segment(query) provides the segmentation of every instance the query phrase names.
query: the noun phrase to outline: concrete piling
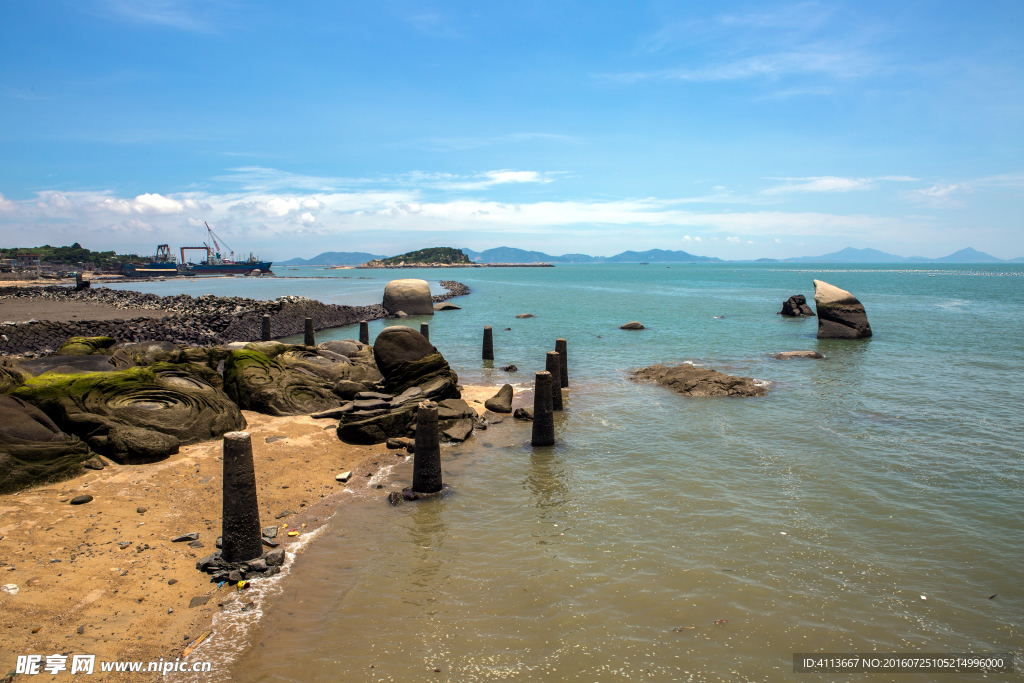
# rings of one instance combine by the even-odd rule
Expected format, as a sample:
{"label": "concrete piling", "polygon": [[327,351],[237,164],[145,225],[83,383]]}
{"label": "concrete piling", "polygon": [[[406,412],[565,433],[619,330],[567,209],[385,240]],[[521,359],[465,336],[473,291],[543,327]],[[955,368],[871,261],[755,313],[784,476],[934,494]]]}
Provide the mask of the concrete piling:
{"label": "concrete piling", "polygon": [[369,340],[368,321],[360,321],[359,326],[359,342],[365,345],[369,345]]}
{"label": "concrete piling", "polygon": [[305,327],[304,344],[308,347],[312,347],[316,345],[312,318],[305,318]]}
{"label": "concrete piling", "polygon": [[546,370],[551,376],[552,409],[556,411],[563,411],[563,406],[560,378],[562,363],[561,365],[560,354],[556,351],[549,351],[546,355]]}
{"label": "concrete piling", "polygon": [[546,371],[536,372],[535,384],[534,413],[531,442],[533,446],[551,446],[555,444],[552,402],[552,374]]}
{"label": "concrete piling", "polygon": [[412,491],[416,493],[436,493],[442,491],[442,478],[440,454],[438,420],[438,405],[430,400],[420,403],[417,412],[417,422],[415,434],[414,466]]}
{"label": "concrete piling", "polygon": [[269,315],[262,315],[261,339],[264,343],[271,340],[271,319]]}
{"label": "concrete piling", "polygon": [[420,332],[423,336],[429,340],[429,323],[421,323],[420,328]]}
{"label": "concrete piling", "polygon": [[483,344],[483,354],[482,356],[483,360],[494,360],[493,343],[493,334],[491,326],[488,325],[484,327]]}
{"label": "concrete piling", "polygon": [[258,558],[262,555],[261,531],[251,438],[248,432],[226,432],[223,437],[222,555],[226,562],[242,562]]}
{"label": "concrete piling", "polygon": [[562,388],[566,388],[569,386],[568,379],[567,356],[567,340],[563,338],[558,338],[556,341],[555,349],[560,355],[561,364],[560,377],[560,384]]}

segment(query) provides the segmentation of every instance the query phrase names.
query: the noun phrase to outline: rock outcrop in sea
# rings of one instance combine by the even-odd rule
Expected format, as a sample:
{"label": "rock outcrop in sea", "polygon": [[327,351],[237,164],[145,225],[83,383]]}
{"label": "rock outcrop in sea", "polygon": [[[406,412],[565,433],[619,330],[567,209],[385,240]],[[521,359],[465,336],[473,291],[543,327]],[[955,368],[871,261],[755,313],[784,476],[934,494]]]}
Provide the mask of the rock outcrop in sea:
{"label": "rock outcrop in sea", "polygon": [[792,296],[783,303],[782,309],[779,313],[779,315],[790,317],[815,316],[815,314],[807,304],[804,295],[799,294]]}
{"label": "rock outcrop in sea", "polygon": [[410,315],[433,315],[434,311],[433,303],[428,284],[425,280],[417,279],[399,279],[388,282],[385,288],[382,305],[389,315],[394,315],[400,311]]}
{"label": "rock outcrop in sea", "polygon": [[851,293],[820,280],[814,280],[816,305],[818,318],[818,339],[859,339],[872,337],[872,331],[863,306]]}
{"label": "rock outcrop in sea", "polygon": [[700,368],[685,363],[672,367],[656,364],[630,373],[631,379],[651,381],[671,389],[675,392],[686,396],[695,397],[729,396],[746,397],[761,396],[767,393],[767,384],[757,382],[753,378],[732,376],[710,369]]}

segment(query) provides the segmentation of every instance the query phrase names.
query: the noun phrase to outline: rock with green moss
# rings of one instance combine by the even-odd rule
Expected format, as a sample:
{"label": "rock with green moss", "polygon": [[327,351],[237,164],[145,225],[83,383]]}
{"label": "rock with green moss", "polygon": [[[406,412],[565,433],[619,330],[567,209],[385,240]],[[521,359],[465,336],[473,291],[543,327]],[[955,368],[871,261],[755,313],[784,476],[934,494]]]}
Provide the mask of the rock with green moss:
{"label": "rock with green moss", "polygon": [[24,383],[25,377],[23,373],[12,367],[0,367],[0,394],[5,394],[16,388]]}
{"label": "rock with green moss", "polygon": [[100,354],[104,354],[106,350],[116,344],[116,340],[110,337],[72,337],[65,342],[56,353],[56,355],[71,356],[83,356]]}
{"label": "rock with green moss", "polygon": [[56,355],[17,362],[15,367],[19,371],[30,376],[39,376],[46,373],[69,374],[74,374],[104,372],[114,372],[136,366],[134,361],[119,351],[111,355],[63,356]]}
{"label": "rock with green moss", "polygon": [[225,394],[208,381],[210,370],[194,368],[187,364],[158,363],[153,365],[112,372],[66,374],[50,372],[29,379],[11,394],[40,408],[62,430],[86,441],[93,450],[127,464],[153,461],[177,452],[178,446],[217,438],[226,432],[244,429],[246,423],[238,408]]}
{"label": "rock with green moss", "polygon": [[78,438],[64,433],[38,408],[16,397],[0,395],[0,494],[39,484],[60,480],[77,474],[81,469],[81,464],[91,456],[88,446]]}
{"label": "rock with green moss", "polygon": [[224,388],[226,393],[240,408],[276,416],[310,414],[341,406],[342,400],[332,391],[331,384],[314,373],[290,367],[278,359],[272,359],[257,351],[242,349],[230,351],[225,361],[224,372]]}
{"label": "rock with green moss", "polygon": [[136,365],[143,366],[159,362],[179,363],[187,360],[179,346],[167,341],[150,341],[146,342],[118,344],[111,348],[121,352],[132,359]]}

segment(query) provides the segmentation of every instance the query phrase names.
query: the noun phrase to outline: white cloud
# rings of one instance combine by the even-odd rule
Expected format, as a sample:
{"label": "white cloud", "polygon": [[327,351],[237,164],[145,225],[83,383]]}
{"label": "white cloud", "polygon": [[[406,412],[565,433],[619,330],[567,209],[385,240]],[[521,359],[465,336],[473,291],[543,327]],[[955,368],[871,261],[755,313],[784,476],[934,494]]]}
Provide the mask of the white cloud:
{"label": "white cloud", "polygon": [[739,243],[741,242],[740,238],[736,237],[728,237],[727,236],[726,241],[732,243]]}
{"label": "white cloud", "polygon": [[18,208],[16,203],[12,201],[8,200],[0,193],[0,212],[13,212]]}
{"label": "white cloud", "polygon": [[963,202],[953,196],[956,194],[971,192],[973,188],[965,184],[948,184],[944,185],[933,185],[932,187],[911,191],[907,193],[908,198],[916,202],[930,204],[936,206],[946,206],[950,207],[963,206]]}
{"label": "white cloud", "polygon": [[778,238],[776,238],[772,241],[777,244],[781,244],[782,243],[780,239]]}
{"label": "white cloud", "polygon": [[322,209],[324,204],[314,197],[310,197],[303,200],[301,204],[302,208],[312,211]]}
{"label": "white cloud", "polygon": [[171,214],[183,212],[184,207],[183,203],[158,194],[150,194],[138,195],[132,202],[132,209],[139,213]]}
{"label": "white cloud", "polygon": [[316,219],[311,213],[307,212],[302,214],[299,218],[302,224],[308,226],[313,225],[316,221]]}
{"label": "white cloud", "polygon": [[847,178],[831,176],[822,176],[820,177],[794,178],[781,178],[787,184],[764,190],[760,193],[766,195],[773,195],[794,192],[843,192],[868,189],[873,187],[871,178]]}

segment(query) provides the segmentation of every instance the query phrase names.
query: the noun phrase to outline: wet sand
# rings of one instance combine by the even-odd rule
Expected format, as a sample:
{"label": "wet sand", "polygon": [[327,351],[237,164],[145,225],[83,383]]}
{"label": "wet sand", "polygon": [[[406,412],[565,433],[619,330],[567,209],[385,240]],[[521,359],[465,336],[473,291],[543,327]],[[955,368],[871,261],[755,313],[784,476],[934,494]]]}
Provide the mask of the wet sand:
{"label": "wet sand", "polygon": [[[111,465],[62,483],[0,496],[0,584],[18,584],[17,595],[0,593],[0,639],[5,645],[0,673],[13,668],[17,654],[95,654],[98,661],[125,660],[146,662],[179,657],[190,642],[211,628],[212,617],[226,604],[235,605],[237,588],[226,585],[219,588],[195,568],[196,561],[213,552],[220,532],[222,471],[220,440],[181,448],[181,453],[159,463],[130,466]],[[262,526],[280,526],[277,539],[285,549],[328,520],[344,500],[346,486],[363,487],[367,479],[404,458],[405,450],[389,450],[384,445],[354,446],[337,440],[334,420],[315,420],[307,416],[277,418],[243,410],[253,442]],[[497,387],[465,386],[462,397],[482,415],[484,401],[496,393]],[[98,671],[86,680],[148,680],[147,674],[102,674]],[[198,531],[201,549],[170,541],[173,536]],[[71,497],[89,493],[95,499],[84,505],[70,506]],[[334,476],[347,470],[353,473],[348,485],[337,482]],[[287,529],[298,529],[300,537],[287,537]]]}
{"label": "wet sand", "polygon": [[112,320],[117,319],[150,318],[157,319],[166,317],[171,314],[167,311],[138,309],[122,309],[101,304],[76,301],[65,301],[35,298],[10,298],[0,300],[0,322],[25,322],[31,320],[42,320],[55,322]]}
{"label": "wet sand", "polygon": [[[197,560],[213,552],[220,532],[222,467],[220,440],[186,447],[166,461],[147,465],[121,466],[113,464],[62,483],[0,496],[0,584],[18,584],[18,594],[0,593],[0,642],[5,643],[0,673],[14,668],[16,655],[62,652],[97,655],[97,660],[149,661],[180,656],[185,645],[208,629],[213,613],[236,589],[226,585],[220,589],[194,567]],[[278,540],[286,550],[290,542],[284,524],[306,534],[333,514],[346,485],[335,480],[336,474],[351,469],[354,479],[364,478],[406,454],[378,446],[354,446],[341,443],[335,435],[336,422],[303,416],[277,418],[244,411],[253,439],[262,526],[280,525]],[[170,542],[172,536],[197,531],[203,548]],[[70,497],[92,494],[94,501],[77,507],[69,504]],[[87,680],[106,680],[98,671]],[[143,681],[143,674],[122,674]]]}

